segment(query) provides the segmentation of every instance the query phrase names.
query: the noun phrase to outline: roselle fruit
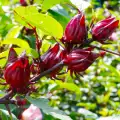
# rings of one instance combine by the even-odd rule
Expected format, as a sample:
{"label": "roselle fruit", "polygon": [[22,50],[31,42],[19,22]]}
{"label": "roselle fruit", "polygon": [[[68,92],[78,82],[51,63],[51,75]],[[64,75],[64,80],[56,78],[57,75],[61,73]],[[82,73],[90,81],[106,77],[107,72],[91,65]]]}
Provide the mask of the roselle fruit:
{"label": "roselle fruit", "polygon": [[120,21],[115,19],[117,18],[113,17],[109,17],[105,19],[100,21],[97,23],[95,25],[92,29],[92,38],[97,41],[101,43],[105,43],[105,42],[109,37],[115,30],[118,26],[119,22]]}
{"label": "roselle fruit", "polygon": [[86,38],[87,34],[87,32],[85,22],[85,17],[83,13],[81,11],[81,13],[74,16],[67,25],[62,39],[62,42],[67,43],[78,44],[82,44]]}
{"label": "roselle fruit", "polygon": [[[70,70],[71,76],[73,72],[75,73],[79,73],[84,71],[98,58],[101,54],[96,53],[92,52],[92,49],[74,49],[76,50],[72,50],[71,53],[66,56],[64,63],[68,66],[68,70]],[[102,54],[103,56],[103,53]]]}
{"label": "roselle fruit", "polygon": [[30,77],[30,68],[28,59],[25,53],[22,53],[21,56],[18,57],[14,49],[12,48],[11,47],[9,53],[8,58],[8,62],[5,68],[4,74],[4,78],[5,78],[7,84],[9,84],[12,90],[17,92],[20,93],[24,93],[26,90],[27,89]]}
{"label": "roselle fruit", "polygon": [[[50,69],[55,65],[61,61],[62,59],[62,53],[61,53],[59,44],[55,44],[53,47],[48,50],[45,54],[41,56],[41,58],[43,62],[42,66],[41,67],[45,70],[43,71]],[[53,70],[50,74],[50,77],[55,77],[57,73],[61,70],[61,67],[56,68],[54,71]]]}
{"label": "roselle fruit", "polygon": [[27,6],[27,4],[26,0],[20,0],[20,4],[23,6]]}
{"label": "roselle fruit", "polygon": [[[23,6],[27,6],[28,4],[27,5],[27,0],[20,0],[20,4]],[[34,0],[29,0],[30,4],[32,5]]]}

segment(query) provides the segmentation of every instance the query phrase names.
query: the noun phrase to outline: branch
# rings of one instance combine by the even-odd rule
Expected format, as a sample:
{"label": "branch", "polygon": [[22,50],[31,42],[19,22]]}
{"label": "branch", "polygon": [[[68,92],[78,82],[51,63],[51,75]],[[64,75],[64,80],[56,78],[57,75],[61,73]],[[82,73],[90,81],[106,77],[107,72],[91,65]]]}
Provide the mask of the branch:
{"label": "branch", "polygon": [[64,65],[64,60],[61,61],[61,62],[52,67],[52,68],[45,71],[31,79],[30,82],[36,82],[37,81],[42,77],[50,73],[56,69],[56,68],[61,67]]}
{"label": "branch", "polygon": [[0,99],[0,104],[16,104],[16,101],[14,100],[4,100]]}
{"label": "branch", "polygon": [[4,97],[0,98],[0,102],[2,100],[5,100],[11,98],[15,95],[15,94],[12,90],[8,92]]}
{"label": "branch", "polygon": [[107,50],[103,48],[92,45],[90,46],[96,48],[97,48],[97,49],[105,51],[112,54],[120,56],[120,54],[118,53],[116,53],[112,51]]}

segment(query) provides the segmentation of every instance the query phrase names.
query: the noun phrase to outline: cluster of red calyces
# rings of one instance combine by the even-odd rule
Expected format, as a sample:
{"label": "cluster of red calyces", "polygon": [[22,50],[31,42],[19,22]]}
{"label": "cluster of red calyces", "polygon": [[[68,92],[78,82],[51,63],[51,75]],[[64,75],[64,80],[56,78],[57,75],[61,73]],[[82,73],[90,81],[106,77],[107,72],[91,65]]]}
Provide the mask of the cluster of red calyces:
{"label": "cluster of red calyces", "polygon": [[[44,54],[39,56],[39,58],[35,59],[33,59],[33,62],[30,66],[28,58],[24,52],[21,56],[17,56],[15,50],[11,48],[9,53],[8,60],[4,73],[4,78],[6,79],[6,83],[9,84],[11,89],[19,93],[27,93],[29,89],[28,88],[29,84],[35,80],[30,80],[30,73],[32,76],[32,78],[39,75],[44,72],[48,70],[47,75],[52,78],[56,78],[56,76],[61,70],[64,65],[67,67],[67,71],[69,70],[71,74],[71,76],[74,72],[77,76],[80,72],[84,72],[97,58],[101,56],[102,57],[104,56],[105,52],[101,52],[101,51],[97,53],[94,52],[94,48],[91,44],[92,41],[97,41],[104,44],[105,42],[118,26],[119,21],[117,20],[113,17],[109,17],[104,20],[97,22],[91,29],[92,38],[91,42],[88,37],[88,32],[87,27],[85,23],[85,17],[84,15],[81,11],[80,13],[74,16],[67,25],[62,38],[61,40],[64,46],[64,50],[63,47],[60,47],[60,43],[57,43],[52,47],[45,53]],[[42,44],[42,40],[38,41],[40,42],[36,41],[36,49],[38,53],[40,49]],[[57,63],[58,64],[62,62],[62,66],[59,66],[55,67]],[[34,28],[35,35],[36,34],[37,34],[35,30]],[[37,37],[36,40],[40,40]],[[38,37],[38,35],[35,36]],[[55,68],[55,69],[52,68],[56,67]]]}
{"label": "cluster of red calyces", "polygon": [[30,67],[28,59],[25,53],[25,52],[20,55],[22,56],[17,56],[17,55],[14,49],[12,47],[9,52],[8,61],[7,65],[6,65],[4,73],[4,77],[6,81],[6,83],[10,85],[10,88],[14,91],[19,92],[17,93],[22,93],[27,92],[27,89],[30,77]]}
{"label": "cluster of red calyces", "polygon": [[[92,48],[93,47],[85,49],[84,47],[88,47],[92,46],[89,44],[93,41],[97,41],[104,44],[105,42],[109,37],[115,30],[118,26],[119,22],[119,20],[116,20],[115,17],[109,17],[104,20],[100,21],[94,25],[91,29],[92,38],[89,38],[88,37],[88,33],[87,28],[85,24],[85,17],[83,13],[81,11],[80,13],[73,17],[67,25],[63,36],[61,40],[65,46],[66,51],[65,59],[64,63],[67,65],[68,69],[69,71],[70,69],[71,74],[74,72],[76,74],[80,72],[82,72],[86,70],[99,56],[104,56],[105,52],[95,53]],[[89,40],[91,39],[91,41]],[[78,46],[80,47],[77,47]]]}
{"label": "cluster of red calyces", "polygon": [[[88,32],[87,34],[87,28],[85,24],[85,17],[83,13],[82,12],[73,17],[67,25],[62,39],[61,39],[64,44],[66,43],[77,44],[86,44],[84,43],[88,40],[87,36]],[[100,21],[94,25],[91,29],[92,39],[102,43],[104,43],[116,29],[118,27],[119,21],[120,20],[116,20],[115,17],[109,16],[111,17],[109,17],[105,19]]]}

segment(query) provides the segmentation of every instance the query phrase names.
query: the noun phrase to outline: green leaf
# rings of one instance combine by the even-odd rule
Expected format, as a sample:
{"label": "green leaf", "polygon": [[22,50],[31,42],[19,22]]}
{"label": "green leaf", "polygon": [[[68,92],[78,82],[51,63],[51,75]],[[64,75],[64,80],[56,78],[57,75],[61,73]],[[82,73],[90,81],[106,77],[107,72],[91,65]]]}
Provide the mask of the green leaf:
{"label": "green leaf", "polygon": [[84,116],[87,120],[87,118],[91,119],[90,118],[93,120],[96,120],[98,116],[96,116],[98,115],[90,111],[83,108],[81,108],[77,111],[81,114],[84,115]]}
{"label": "green leaf", "polygon": [[[8,112],[8,111],[1,109],[0,110],[0,118],[3,120],[11,120],[11,118]],[[17,120],[16,116],[13,114],[12,115],[13,120]]]}
{"label": "green leaf", "polygon": [[0,67],[3,68],[6,64],[7,59],[0,59]]}
{"label": "green leaf", "polygon": [[49,101],[48,100],[44,98],[40,98],[34,99],[30,97],[27,97],[27,99],[30,103],[35,105],[41,109],[42,109],[42,110],[45,114],[53,116],[55,118],[57,118],[61,120],[73,120],[68,116],[64,113],[64,112],[60,110],[56,110],[49,106],[48,103]]}
{"label": "green leaf", "polygon": [[34,27],[41,29],[45,34],[53,36],[57,38],[61,38],[63,34],[63,29],[59,22],[58,22],[53,18],[50,16],[46,14],[39,13],[37,9],[35,8],[37,7],[31,6],[24,7],[20,6],[22,7],[18,7],[14,9],[15,20],[23,25],[23,26],[30,27],[30,24],[33,28]]}
{"label": "green leaf", "polygon": [[[4,94],[5,96],[5,92],[4,92],[0,90],[0,96],[1,98]],[[1,79],[0,78],[0,80],[1,80]]]}
{"label": "green leaf", "polygon": [[96,120],[120,120],[120,115],[112,115],[114,116],[105,117],[101,117]]}
{"label": "green leaf", "polygon": [[22,48],[29,49],[30,49],[30,47],[28,43],[24,40],[17,38],[9,38],[4,40],[0,43],[3,44],[13,44],[18,46]]}
{"label": "green leaf", "polygon": [[70,1],[68,0],[53,0],[51,1],[47,0],[43,0],[42,6],[42,10],[45,11],[54,6],[57,4],[64,3],[68,3]]}
{"label": "green leaf", "polygon": [[110,65],[108,65],[103,62],[104,67],[108,68],[112,73],[114,73],[115,76],[119,78],[120,78],[120,73],[117,69]]}
{"label": "green leaf", "polygon": [[81,103],[77,103],[77,107],[78,106],[84,107],[89,109],[93,109],[93,110],[97,107],[95,103],[89,103],[79,102]]}
{"label": "green leaf", "polygon": [[23,28],[19,26],[15,26],[11,29],[10,30],[6,36],[5,39],[13,38],[17,38],[19,34],[21,29]]}
{"label": "green leaf", "polygon": [[68,90],[76,93],[76,94],[80,94],[81,93],[80,89],[76,84],[72,83],[68,83],[57,80],[55,81],[57,84],[57,86],[58,84],[60,88],[64,88]]}
{"label": "green leaf", "polygon": [[48,11],[50,14],[51,15],[63,26],[64,30],[66,26],[69,21],[69,19],[65,16],[64,16],[55,10],[50,10]]}
{"label": "green leaf", "polygon": [[[31,56],[35,58],[39,57],[38,56],[38,53],[33,49],[32,48],[28,49],[20,48],[14,48],[18,55],[22,53],[22,52],[26,50],[26,54],[29,56]],[[9,52],[9,50],[7,50],[1,53],[0,54],[0,58],[5,57],[7,57]]]}

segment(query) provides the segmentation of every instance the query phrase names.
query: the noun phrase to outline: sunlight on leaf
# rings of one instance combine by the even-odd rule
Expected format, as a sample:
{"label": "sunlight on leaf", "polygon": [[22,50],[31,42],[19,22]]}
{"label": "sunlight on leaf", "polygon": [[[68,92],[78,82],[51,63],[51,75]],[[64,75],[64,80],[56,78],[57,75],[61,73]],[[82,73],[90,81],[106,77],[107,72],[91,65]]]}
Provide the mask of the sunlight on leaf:
{"label": "sunlight on leaf", "polygon": [[63,34],[63,29],[59,22],[58,22],[53,18],[50,16],[46,14],[39,13],[37,9],[35,8],[37,7],[32,6],[28,6],[26,7],[18,7],[14,9],[14,12],[15,20],[20,23],[24,26],[32,28],[31,27],[31,26],[34,27],[38,28],[45,32],[47,34],[53,36],[57,38],[61,38]]}

